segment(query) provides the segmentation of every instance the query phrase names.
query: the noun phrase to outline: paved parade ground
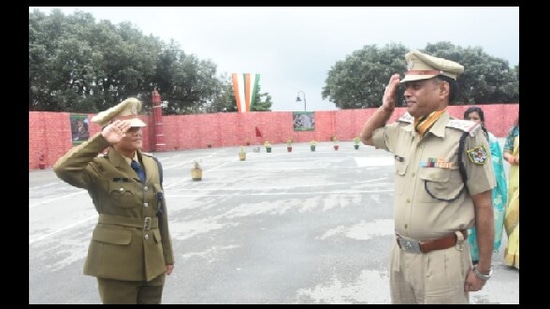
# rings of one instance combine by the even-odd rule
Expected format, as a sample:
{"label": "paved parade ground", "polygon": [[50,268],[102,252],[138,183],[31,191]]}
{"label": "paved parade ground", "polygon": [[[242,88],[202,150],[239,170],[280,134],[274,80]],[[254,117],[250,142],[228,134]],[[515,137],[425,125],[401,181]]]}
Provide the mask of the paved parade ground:
{"label": "paved parade ground", "polygon": [[[388,264],[390,247],[394,240],[393,225],[393,159],[392,154],[363,145],[356,151],[351,142],[340,142],[340,150],[334,151],[331,142],[319,142],[315,152],[310,152],[309,143],[294,143],[292,153],[287,152],[285,144],[273,145],[273,152],[253,152],[253,146],[247,146],[247,161],[239,161],[239,147],[232,147],[156,153],[164,167],[164,185],[176,262],[173,274],[167,278],[163,300],[164,304],[389,304]],[[96,278],[83,275],[83,266],[92,230],[97,220],[97,214],[86,191],[72,187],[58,179],[51,169],[29,171],[29,304],[100,304]],[[507,235],[504,231],[502,248],[493,257],[494,274],[482,291],[469,294],[472,304],[519,304],[519,271],[504,265],[503,258]],[[199,160],[204,170],[202,181],[191,181],[192,160]]]}

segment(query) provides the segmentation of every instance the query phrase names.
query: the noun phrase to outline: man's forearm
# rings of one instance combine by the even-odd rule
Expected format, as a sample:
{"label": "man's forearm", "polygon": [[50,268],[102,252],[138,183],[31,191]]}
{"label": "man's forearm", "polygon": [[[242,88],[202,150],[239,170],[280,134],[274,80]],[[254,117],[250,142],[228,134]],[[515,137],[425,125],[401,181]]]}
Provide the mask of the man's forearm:
{"label": "man's forearm", "polygon": [[491,263],[494,239],[494,218],[491,191],[487,191],[474,196],[475,214],[475,221],[477,237],[477,241],[479,249],[479,255],[478,270],[483,273],[487,273],[491,268]]}
{"label": "man's forearm", "polygon": [[367,145],[373,145],[372,134],[375,130],[385,125],[393,113],[394,109],[385,108],[381,105],[374,113],[365,123],[360,133],[360,137],[363,143]]}

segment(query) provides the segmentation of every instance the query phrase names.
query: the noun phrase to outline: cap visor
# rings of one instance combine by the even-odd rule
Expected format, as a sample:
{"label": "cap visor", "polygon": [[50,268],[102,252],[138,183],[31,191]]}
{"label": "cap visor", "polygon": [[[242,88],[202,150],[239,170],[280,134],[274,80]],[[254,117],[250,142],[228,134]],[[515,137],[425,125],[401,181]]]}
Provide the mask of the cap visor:
{"label": "cap visor", "polygon": [[400,83],[403,83],[411,81],[424,80],[432,78],[436,76],[437,75],[406,75],[404,79],[400,80]]}
{"label": "cap visor", "polygon": [[146,125],[141,119],[137,118],[132,118],[130,121],[130,126],[133,127],[145,127]]}

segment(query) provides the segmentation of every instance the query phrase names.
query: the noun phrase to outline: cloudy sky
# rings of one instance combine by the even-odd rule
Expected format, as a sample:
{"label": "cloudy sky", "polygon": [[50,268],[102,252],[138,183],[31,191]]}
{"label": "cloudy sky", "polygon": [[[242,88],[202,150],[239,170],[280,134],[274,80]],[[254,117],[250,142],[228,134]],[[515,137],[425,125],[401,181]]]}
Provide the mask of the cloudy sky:
{"label": "cloudy sky", "polygon": [[[328,72],[336,62],[367,45],[376,45],[381,48],[390,43],[399,43],[411,49],[422,49],[429,43],[448,41],[455,45],[463,47],[480,47],[491,56],[507,60],[511,66],[519,64],[519,7],[505,7],[58,7],[67,15],[79,10],[91,13],[98,20],[110,20],[114,25],[127,20],[146,35],[151,34],[167,42],[172,39],[179,43],[185,53],[194,55],[201,60],[209,59],[218,66],[218,75],[236,73],[257,73],[261,75],[260,83],[262,92],[268,92],[272,97],[272,111],[292,111],[304,109],[304,102],[295,102],[299,91],[305,94],[307,111],[332,110],[336,109],[334,104],[320,97]],[[49,13],[53,7],[29,7],[29,11],[39,9]]]}

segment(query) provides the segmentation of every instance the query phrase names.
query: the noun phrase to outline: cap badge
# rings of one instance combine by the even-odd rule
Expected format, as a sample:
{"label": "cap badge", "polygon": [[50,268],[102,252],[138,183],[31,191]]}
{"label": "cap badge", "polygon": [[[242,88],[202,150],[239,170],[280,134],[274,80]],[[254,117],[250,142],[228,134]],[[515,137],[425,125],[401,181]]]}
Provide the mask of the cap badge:
{"label": "cap badge", "polygon": [[407,70],[412,70],[414,66],[414,62],[413,61],[409,61],[407,64]]}
{"label": "cap badge", "polygon": [[137,108],[135,105],[131,107],[131,110],[132,114],[137,114]]}

